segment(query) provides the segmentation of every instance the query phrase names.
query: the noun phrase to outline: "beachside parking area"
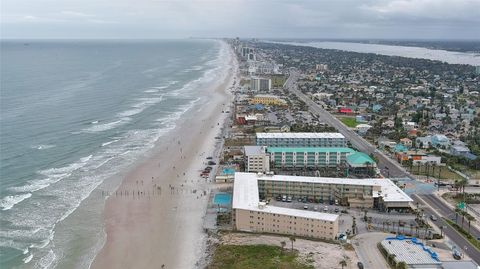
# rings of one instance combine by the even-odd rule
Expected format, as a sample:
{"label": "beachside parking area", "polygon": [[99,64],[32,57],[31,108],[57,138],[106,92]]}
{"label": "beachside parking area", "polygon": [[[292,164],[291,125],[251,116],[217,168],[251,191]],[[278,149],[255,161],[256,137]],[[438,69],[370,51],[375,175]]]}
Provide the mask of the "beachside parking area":
{"label": "beachside parking area", "polygon": [[296,199],[290,199],[293,201],[289,202],[278,201],[274,199],[270,200],[270,204],[274,206],[283,207],[287,208],[298,209],[314,211],[336,214],[340,214],[341,211],[345,209],[345,207],[333,204],[333,205],[318,203],[312,203],[300,201],[299,201],[297,197]]}
{"label": "beachside parking area", "polygon": [[[344,233],[351,230],[354,216],[356,219],[356,223],[357,233],[364,233],[369,231],[363,218],[365,215],[365,211],[358,208],[351,208],[333,204],[332,206],[328,203],[312,203],[300,201],[292,198],[290,202],[286,202],[291,199],[287,198],[285,202],[274,199],[270,199],[270,205],[295,209],[321,212],[340,215],[339,224],[339,232]],[[401,223],[401,231],[408,230],[411,224],[415,225],[415,215],[411,214],[397,214],[381,212],[373,209],[369,209],[366,214],[369,218],[370,230],[385,230],[385,222],[390,222]]]}

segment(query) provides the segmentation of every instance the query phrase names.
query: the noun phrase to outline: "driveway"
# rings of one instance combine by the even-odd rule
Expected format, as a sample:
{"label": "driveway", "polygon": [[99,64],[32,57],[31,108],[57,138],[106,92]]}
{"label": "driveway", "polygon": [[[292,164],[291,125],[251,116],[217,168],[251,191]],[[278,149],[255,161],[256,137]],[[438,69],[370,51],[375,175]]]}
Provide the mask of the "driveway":
{"label": "driveway", "polygon": [[384,269],[389,267],[385,259],[380,252],[377,246],[377,244],[387,237],[393,235],[391,234],[375,232],[373,233],[366,233],[358,235],[352,240],[353,245],[358,256],[360,261],[364,264],[365,269]]}

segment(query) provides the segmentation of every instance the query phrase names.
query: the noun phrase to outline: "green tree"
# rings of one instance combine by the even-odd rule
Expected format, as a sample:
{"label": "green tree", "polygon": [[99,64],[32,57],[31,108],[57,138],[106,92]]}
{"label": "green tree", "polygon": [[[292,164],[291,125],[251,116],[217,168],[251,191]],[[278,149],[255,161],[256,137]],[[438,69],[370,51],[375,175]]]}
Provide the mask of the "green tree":
{"label": "green tree", "polygon": [[291,242],[291,250],[293,253],[293,247],[294,243],[296,240],[295,236],[290,236],[289,238]]}
{"label": "green tree", "polygon": [[470,235],[471,224],[471,221],[474,221],[475,219],[474,217],[469,214],[466,215],[468,222],[468,231]]}
{"label": "green tree", "polygon": [[408,269],[408,266],[405,261],[402,261],[398,262],[398,263],[396,267],[398,269]]}

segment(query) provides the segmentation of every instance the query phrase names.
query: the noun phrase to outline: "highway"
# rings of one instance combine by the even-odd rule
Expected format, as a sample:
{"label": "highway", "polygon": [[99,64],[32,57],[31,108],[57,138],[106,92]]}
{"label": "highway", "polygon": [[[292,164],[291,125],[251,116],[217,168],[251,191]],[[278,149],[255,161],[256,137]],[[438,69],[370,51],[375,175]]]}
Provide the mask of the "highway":
{"label": "highway", "polygon": [[[296,81],[299,79],[299,73],[292,69],[290,75],[283,87],[294,94],[308,106],[311,112],[317,116],[322,121],[337,129],[341,133],[351,142],[352,146],[359,150],[368,154],[373,154],[378,160],[377,165],[384,175],[386,170],[388,177],[395,178],[409,178],[413,180],[416,179],[395,161],[391,159],[383,153],[379,151],[371,144],[349,128],[323,108],[297,89]],[[480,264],[480,252],[475,248],[460,234],[445,222],[442,217],[448,218],[452,215],[453,211],[435,197],[432,198],[433,195],[424,195],[421,198],[415,194],[411,198],[420,204],[427,205],[424,209],[427,216],[434,215],[439,219],[436,222],[437,226],[445,226],[444,231],[445,235],[477,263]],[[478,230],[472,227],[472,234],[476,236],[480,236]],[[432,208],[438,210],[436,213]]]}
{"label": "highway", "polygon": [[[431,215],[435,215],[439,220],[434,221],[435,225],[439,227],[443,226],[444,227],[443,231],[444,235],[450,239],[457,246],[460,251],[465,253],[473,260],[478,264],[480,264],[480,251],[474,247],[461,235],[457,231],[447,224],[445,220],[441,217],[449,218],[448,214],[444,214],[448,212],[443,212],[445,205],[441,201],[437,201],[438,203],[442,203],[442,205],[436,203],[433,205],[431,204],[432,208],[427,206],[428,207],[421,207],[424,211],[425,215],[429,218]],[[430,195],[425,195],[419,196],[413,193],[412,198],[416,202],[423,204],[422,200],[428,203],[432,202]],[[474,229],[472,225],[472,231]],[[435,211],[432,209],[434,207]]]}
{"label": "highway", "polygon": [[395,161],[392,160],[383,153],[377,150],[375,146],[372,145],[367,141],[351,130],[340,121],[300,91],[296,88],[296,82],[299,77],[298,72],[292,70],[289,77],[285,83],[284,88],[295,94],[299,99],[306,103],[312,113],[318,116],[320,120],[335,128],[347,138],[351,142],[352,146],[361,151],[368,154],[373,154],[378,160],[377,166],[383,173],[392,178],[409,178],[413,179],[406,170]]}
{"label": "highway", "polygon": [[[434,207],[437,212],[446,218],[453,218],[452,221],[454,221],[455,214],[454,210],[447,205],[443,202],[436,196],[432,194],[427,194],[429,195],[419,195],[422,199],[433,207]],[[479,238],[480,236],[480,232],[475,226],[471,226],[470,232],[475,238]],[[468,222],[465,218],[465,222],[464,227],[467,231],[468,229]],[[461,225],[461,218],[462,217],[458,216],[457,224]]]}

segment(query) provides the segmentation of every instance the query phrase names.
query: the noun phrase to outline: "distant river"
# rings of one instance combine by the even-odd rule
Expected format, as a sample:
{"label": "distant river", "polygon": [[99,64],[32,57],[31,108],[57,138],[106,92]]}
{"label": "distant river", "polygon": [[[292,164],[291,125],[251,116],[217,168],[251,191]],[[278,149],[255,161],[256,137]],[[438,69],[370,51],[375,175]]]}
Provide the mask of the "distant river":
{"label": "distant river", "polygon": [[390,56],[398,56],[412,58],[419,58],[442,61],[452,64],[466,64],[476,66],[480,66],[480,54],[476,53],[466,53],[442,50],[437,50],[420,47],[401,46],[374,44],[370,44],[347,42],[307,42],[303,43],[295,42],[273,42],[277,43],[301,46],[307,46],[325,49],[333,49],[363,53],[371,53]]}

